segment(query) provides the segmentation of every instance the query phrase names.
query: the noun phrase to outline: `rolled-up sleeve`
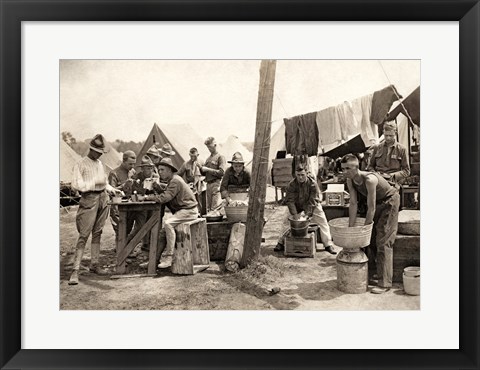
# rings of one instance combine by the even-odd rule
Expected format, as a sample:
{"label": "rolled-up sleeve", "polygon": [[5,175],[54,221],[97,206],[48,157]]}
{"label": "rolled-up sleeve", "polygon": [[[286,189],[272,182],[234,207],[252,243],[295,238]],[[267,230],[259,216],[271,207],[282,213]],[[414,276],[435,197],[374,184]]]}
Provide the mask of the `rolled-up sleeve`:
{"label": "rolled-up sleeve", "polygon": [[297,190],[293,181],[288,184],[288,185],[286,189],[286,197],[285,201],[291,215],[294,215],[298,213],[295,205],[295,201],[298,190]]}

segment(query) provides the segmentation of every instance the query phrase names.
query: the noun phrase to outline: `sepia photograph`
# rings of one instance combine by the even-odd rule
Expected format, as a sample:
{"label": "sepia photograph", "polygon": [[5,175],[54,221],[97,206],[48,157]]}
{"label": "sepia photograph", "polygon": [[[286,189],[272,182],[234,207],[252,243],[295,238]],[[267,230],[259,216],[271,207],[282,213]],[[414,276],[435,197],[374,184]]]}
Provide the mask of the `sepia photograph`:
{"label": "sepia photograph", "polygon": [[59,310],[217,310],[392,311],[421,310],[420,271],[420,110],[421,60],[220,60],[60,59],[59,64],[60,118],[58,136],[60,142],[59,161]]}

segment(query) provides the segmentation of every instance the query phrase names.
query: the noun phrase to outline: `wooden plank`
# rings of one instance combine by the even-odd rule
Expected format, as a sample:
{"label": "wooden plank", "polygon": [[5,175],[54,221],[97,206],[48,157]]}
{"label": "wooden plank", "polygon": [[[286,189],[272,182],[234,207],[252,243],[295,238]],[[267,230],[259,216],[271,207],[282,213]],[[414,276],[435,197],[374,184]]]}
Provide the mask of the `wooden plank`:
{"label": "wooden plank", "polygon": [[126,265],[125,259],[120,259],[126,246],[127,234],[127,211],[120,211],[119,213],[118,236],[116,249],[117,259],[116,274],[124,274]]}
{"label": "wooden plank", "polygon": [[150,277],[154,277],[158,275],[154,274],[146,273],[148,274],[139,274],[121,275],[112,275],[111,274],[110,279],[122,279],[137,278]]}
{"label": "wooden plank", "polygon": [[245,267],[259,257],[263,226],[268,168],[269,163],[268,159],[270,146],[271,125],[276,65],[276,60],[262,60],[260,67],[259,89],[258,98],[252,169],[252,179],[249,197],[249,202],[246,226],[245,249],[241,261],[241,267]]}
{"label": "wooden plank", "polygon": [[290,173],[289,175],[285,175],[275,176],[273,178],[273,182],[274,184],[278,184],[280,182],[287,182],[287,183],[294,179],[293,178]]}
{"label": "wooden plank", "polygon": [[273,175],[274,177],[279,176],[288,176],[293,177],[291,168],[284,167],[286,168],[273,168]]}
{"label": "wooden plank", "polygon": [[[274,186],[278,187],[283,188],[287,187],[290,181],[286,182],[276,182],[275,181]],[[282,193],[282,200],[284,196],[283,195]]]}
{"label": "wooden plank", "polygon": [[193,268],[193,273],[195,274],[199,272],[203,271],[209,268],[211,266],[208,264],[206,265],[194,265]]}
{"label": "wooden plank", "polygon": [[286,167],[290,166],[291,169],[291,167],[293,162],[293,158],[283,158],[279,159],[273,159],[273,166],[279,167]]}
{"label": "wooden plank", "polygon": [[150,218],[142,227],[122,251],[119,256],[117,262],[123,263],[131,252],[132,252],[135,247],[152,228],[155,224],[159,222],[159,212],[153,212]]}

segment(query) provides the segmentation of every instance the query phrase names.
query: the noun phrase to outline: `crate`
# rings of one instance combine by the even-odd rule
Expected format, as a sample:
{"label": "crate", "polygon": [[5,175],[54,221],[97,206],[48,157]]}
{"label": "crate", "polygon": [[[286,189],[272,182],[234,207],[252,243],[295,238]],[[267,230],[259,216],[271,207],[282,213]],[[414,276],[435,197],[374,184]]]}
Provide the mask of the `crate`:
{"label": "crate", "polygon": [[171,270],[173,274],[192,275],[208,268],[210,263],[208,239],[207,234],[207,224],[205,218],[198,218],[198,219],[180,224],[175,228],[176,234],[176,242]]}
{"label": "crate", "polygon": [[285,240],[285,244],[284,255],[291,257],[308,257],[312,258],[315,256],[316,248],[316,232],[311,232],[305,237],[300,238],[298,237],[292,237],[290,234],[286,236]]}
{"label": "crate", "polygon": [[292,166],[293,158],[286,158],[282,159],[274,159],[272,169],[272,184],[277,187],[286,187],[293,178],[292,173]]}
{"label": "crate", "polygon": [[233,222],[246,222],[247,218],[248,206],[239,206],[235,207],[231,206],[226,206],[224,207],[225,211],[225,214],[228,221]]}
{"label": "crate", "polygon": [[344,190],[344,184],[328,184],[327,190],[323,192],[324,196],[325,204],[328,206],[344,206],[345,204],[345,196],[349,194]]}
{"label": "crate", "polygon": [[210,260],[215,261],[224,261],[226,257],[230,236],[232,228],[235,223],[233,222],[223,221],[221,222],[211,222],[207,223],[207,224],[209,251]]}
{"label": "crate", "polygon": [[413,266],[420,266],[420,236],[410,235],[399,235],[397,234],[394,245],[393,250],[393,282],[403,282],[403,271],[406,267]]}

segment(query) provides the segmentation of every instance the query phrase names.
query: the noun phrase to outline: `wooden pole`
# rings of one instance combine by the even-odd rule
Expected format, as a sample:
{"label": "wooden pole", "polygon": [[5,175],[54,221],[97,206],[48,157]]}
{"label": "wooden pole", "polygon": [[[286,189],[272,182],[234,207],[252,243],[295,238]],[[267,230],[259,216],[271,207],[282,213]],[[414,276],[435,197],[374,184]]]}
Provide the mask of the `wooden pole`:
{"label": "wooden pole", "polygon": [[260,76],[254,146],[251,181],[249,195],[249,203],[247,217],[244,245],[244,252],[241,260],[240,267],[245,267],[258,258],[259,254],[262,237],[266,189],[270,142],[272,109],[274,92],[274,88],[276,64],[276,60],[262,60],[260,67]]}

